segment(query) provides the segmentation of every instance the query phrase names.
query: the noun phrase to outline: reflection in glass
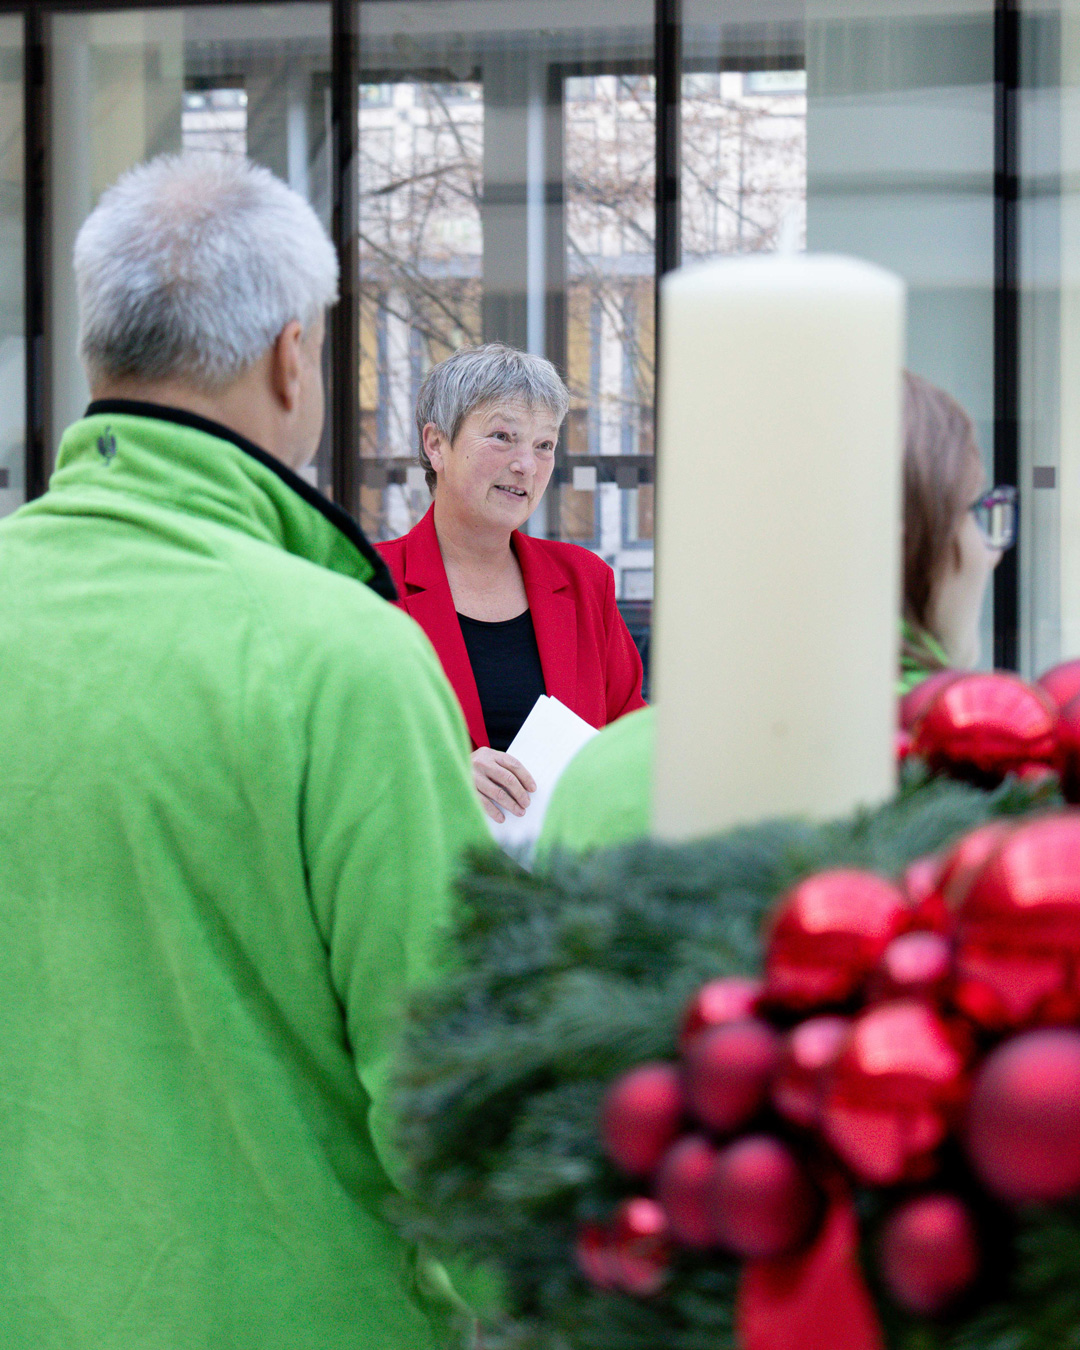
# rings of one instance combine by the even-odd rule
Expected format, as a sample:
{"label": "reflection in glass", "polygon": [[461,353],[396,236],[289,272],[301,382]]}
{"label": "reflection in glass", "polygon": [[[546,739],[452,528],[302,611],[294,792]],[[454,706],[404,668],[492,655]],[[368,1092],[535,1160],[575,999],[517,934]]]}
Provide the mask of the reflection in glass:
{"label": "reflection in glass", "polygon": [[[205,5],[167,10],[54,14],[50,20],[53,102],[52,175],[52,440],[54,447],[65,426],[81,416],[89,395],[76,350],[76,315],[71,256],[77,230],[105,188],[127,168],[158,153],[191,149],[250,154],[310,199],[326,225],[330,218],[330,5],[301,3],[258,6]],[[324,483],[329,479],[329,427],[312,474]]]}
{"label": "reflection in glass", "polygon": [[[993,482],[994,416],[994,5],[991,0],[942,0],[929,6],[910,0],[885,6],[813,0],[808,5],[808,246],[814,250],[844,252],[876,262],[901,275],[908,284],[907,361],[911,369],[952,394],[972,416],[986,463],[987,482]],[[993,662],[992,593],[988,590],[981,641],[983,663]]]}
{"label": "reflection in glass", "polygon": [[[462,0],[450,13],[440,0],[366,0],[361,6],[360,138],[362,524],[377,537],[392,537],[409,529],[431,502],[415,457],[416,436],[412,413],[417,387],[432,364],[462,345],[496,339],[549,356],[566,376],[573,397],[551,489],[528,529],[595,548],[614,567],[621,597],[623,571],[633,571],[636,596],[644,599],[652,565],[651,467],[654,371],[655,89],[652,68],[652,6],[633,0],[614,16],[570,0],[551,0],[541,8],[521,0]],[[588,480],[574,473],[574,460],[595,472]]]}
{"label": "reflection in glass", "polygon": [[805,249],[806,217],[806,71],[796,70],[732,71],[686,73],[683,78],[681,136],[682,164],[682,249],[685,262],[730,254]]}

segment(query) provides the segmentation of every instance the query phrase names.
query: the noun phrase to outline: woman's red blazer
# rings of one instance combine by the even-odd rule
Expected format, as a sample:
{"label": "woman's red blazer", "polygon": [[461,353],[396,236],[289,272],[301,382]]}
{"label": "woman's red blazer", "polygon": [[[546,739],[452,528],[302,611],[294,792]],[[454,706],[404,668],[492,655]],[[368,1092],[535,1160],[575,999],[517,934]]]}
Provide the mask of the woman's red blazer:
{"label": "woman's red blazer", "polygon": [[[520,565],[536,636],[547,695],[554,696],[597,729],[642,706],[642,659],[616,606],[613,571],[598,557],[580,546],[530,537],[515,531],[510,538]],[[442,560],[431,509],[407,535],[375,545],[388,565],[399,593],[398,605],[419,623],[433,645],[461,704],[475,749],[489,744],[477,689]]]}

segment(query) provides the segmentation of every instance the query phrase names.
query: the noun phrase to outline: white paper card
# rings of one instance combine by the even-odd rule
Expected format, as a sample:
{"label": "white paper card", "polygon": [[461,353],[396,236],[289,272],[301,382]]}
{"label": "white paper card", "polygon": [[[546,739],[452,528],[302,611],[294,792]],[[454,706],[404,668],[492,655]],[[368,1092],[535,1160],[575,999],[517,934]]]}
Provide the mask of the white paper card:
{"label": "white paper card", "polygon": [[541,694],[507,750],[532,773],[537,786],[525,815],[521,817],[506,813],[503,824],[497,824],[488,816],[488,824],[496,841],[508,852],[527,864],[531,860],[554,788],[563,771],[580,748],[598,732],[593,727],[555,698]]}

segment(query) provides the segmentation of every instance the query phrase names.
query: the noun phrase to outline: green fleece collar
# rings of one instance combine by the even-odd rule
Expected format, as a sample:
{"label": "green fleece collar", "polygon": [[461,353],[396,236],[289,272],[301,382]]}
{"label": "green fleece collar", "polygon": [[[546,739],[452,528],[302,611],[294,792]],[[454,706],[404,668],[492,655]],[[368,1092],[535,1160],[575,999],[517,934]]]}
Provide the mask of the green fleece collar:
{"label": "green fleece collar", "polygon": [[100,400],[90,404],[83,419],[69,427],[62,440],[49,492],[88,487],[134,494],[242,530],[319,565],[361,581],[386,599],[397,598],[387,567],[353,519],[294,472],[237,432],[185,410],[127,400]]}

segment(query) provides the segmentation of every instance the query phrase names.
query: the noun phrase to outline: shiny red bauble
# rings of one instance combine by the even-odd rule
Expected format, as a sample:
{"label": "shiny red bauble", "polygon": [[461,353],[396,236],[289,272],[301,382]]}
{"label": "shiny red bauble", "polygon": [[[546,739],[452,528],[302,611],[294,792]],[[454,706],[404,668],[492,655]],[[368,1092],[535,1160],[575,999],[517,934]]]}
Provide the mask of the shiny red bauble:
{"label": "shiny red bauble", "polygon": [[721,1244],[735,1254],[748,1259],[772,1258],[789,1252],[804,1244],[819,1212],[819,1196],[805,1170],[786,1145],[770,1135],[748,1135],[722,1149],[715,1163],[710,1190],[711,1215]]}
{"label": "shiny red bauble", "polygon": [[914,728],[913,753],[926,761],[932,769],[986,783],[998,781],[1008,773],[1033,762],[1053,762],[1056,749],[1055,727],[1057,711],[1046,694],[1015,676],[1001,673],[966,674],[944,686]]}
{"label": "shiny red bauble", "polygon": [[951,920],[939,885],[944,859],[938,855],[929,855],[917,859],[907,866],[901,878],[901,885],[911,910],[911,927],[944,933],[951,928]]}
{"label": "shiny red bauble", "polygon": [[598,1288],[647,1297],[659,1292],[668,1278],[671,1250],[667,1218],[660,1206],[649,1197],[632,1197],[621,1204],[609,1224],[585,1223],[578,1228],[574,1250],[576,1263],[587,1279]]}
{"label": "shiny red bauble", "polygon": [[624,1292],[641,1297],[651,1296],[661,1289],[668,1279],[671,1250],[667,1219],[661,1206],[650,1198],[636,1197],[624,1201],[616,1211],[611,1229],[612,1257],[616,1282]]}
{"label": "shiny red bauble", "polygon": [[698,1249],[708,1248],[716,1244],[718,1237],[709,1206],[709,1192],[718,1149],[702,1135],[689,1135],[679,1140],[669,1151],[661,1163],[657,1174],[655,1188],[656,1198],[666,1214],[672,1236],[683,1246]]}
{"label": "shiny red bauble", "polygon": [[844,1050],[830,1074],[822,1109],[823,1134],[845,1163],[864,1181],[882,1186],[923,1178],[932,1172],[933,1154],[945,1136],[964,1093],[964,1058],[956,1036],[933,1009],[918,1001],[900,1001],[874,1006],[856,1019]]}
{"label": "shiny red bauble", "polygon": [[904,895],[895,884],[865,870],[843,868],[820,872],[801,881],[784,896],[773,920],[766,950],[766,1000],[801,1012],[845,1001],[857,992],[893,937],[905,928],[911,914]]}
{"label": "shiny red bauble", "polygon": [[950,683],[963,675],[962,671],[948,669],[935,672],[923,680],[899,700],[898,717],[900,730],[911,733],[920,717],[925,713],[939,693]]}
{"label": "shiny red bauble", "polygon": [[956,1003],[971,1019],[990,1028],[1010,1028],[1032,1023],[1073,1020],[1080,1012],[1080,865],[1080,813],[1064,812],[1028,821],[1010,830],[972,881],[957,915]]}
{"label": "shiny red bauble", "polygon": [[684,1054],[684,1080],[687,1103],[691,1111],[702,1124],[719,1133],[731,1133],[746,1124],[760,1109],[766,1101],[771,1080],[780,1058],[781,1038],[772,1027],[759,1019],[747,1019],[701,1032],[691,1043]]}
{"label": "shiny red bauble", "polygon": [[1057,743],[1057,768],[1060,776],[1062,793],[1066,800],[1073,804],[1080,802],[1080,697],[1076,697],[1064,706],[1059,713],[1056,729]]}
{"label": "shiny red bauble", "polygon": [[780,1065],[772,1085],[772,1098],[775,1108],[786,1118],[796,1124],[807,1128],[816,1126],[819,1121],[821,1102],[826,1076],[844,1048],[851,1026],[850,1019],[832,1015],[824,1015],[801,1022],[787,1036]]}
{"label": "shiny red bauble", "polygon": [[974,879],[996,849],[1003,842],[1012,826],[1003,821],[991,821],[968,832],[953,846],[942,862],[937,884],[948,913],[954,912],[961,906]]}
{"label": "shiny red bauble", "polygon": [[943,1193],[922,1195],[909,1201],[894,1212],[883,1225],[880,1244],[880,1270],[884,1283],[896,1301],[909,1312],[925,1316],[934,1316],[944,1311],[971,1287],[978,1273],[979,1251],[976,1230],[969,1212],[957,1197]]}
{"label": "shiny red bauble", "polygon": [[616,1289],[619,1283],[619,1273],[610,1229],[605,1225],[597,1223],[587,1223],[580,1226],[577,1233],[574,1249],[576,1264],[584,1276],[595,1286],[602,1289]]}
{"label": "shiny red bauble", "polygon": [[1009,1202],[1057,1201],[1080,1193],[1080,1031],[1056,1029],[1025,1033],[1001,1044],[986,1058],[974,1081],[967,1117],[967,1147],[974,1166],[989,1191]]}
{"label": "shiny red bauble", "polygon": [[630,1175],[646,1175],[653,1171],[679,1132],[684,1108],[683,1096],[679,1073],[673,1064],[656,1062],[645,1064],[625,1074],[612,1085],[605,1096],[601,1110],[600,1133],[606,1153],[617,1166]]}
{"label": "shiny red bauble", "polygon": [[887,947],[869,985],[869,996],[876,1001],[906,997],[915,997],[935,1002],[943,995],[952,973],[952,945],[942,934],[929,931],[913,931],[898,936]]}
{"label": "shiny red bauble", "polygon": [[680,1034],[680,1045],[684,1049],[697,1034],[706,1029],[751,1017],[763,990],[763,982],[759,979],[734,976],[709,981],[696,994],[686,1009]]}
{"label": "shiny red bauble", "polygon": [[1080,695],[1080,659],[1072,659],[1056,665],[1042,674],[1035,683],[1046,694],[1058,709],[1063,709]]}

